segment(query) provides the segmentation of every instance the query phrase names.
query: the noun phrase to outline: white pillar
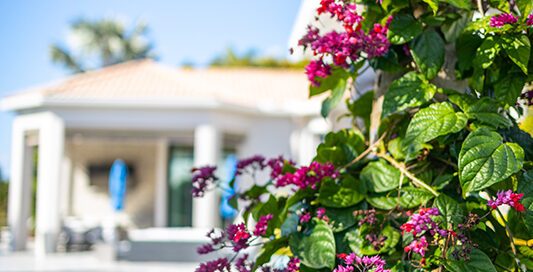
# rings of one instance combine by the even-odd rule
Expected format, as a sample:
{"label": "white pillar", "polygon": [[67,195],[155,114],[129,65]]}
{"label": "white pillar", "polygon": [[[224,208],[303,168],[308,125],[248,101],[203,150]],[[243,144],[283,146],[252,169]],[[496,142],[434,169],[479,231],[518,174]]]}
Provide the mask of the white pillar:
{"label": "white pillar", "polygon": [[41,121],[39,136],[38,175],[37,179],[36,218],[35,251],[37,257],[43,256],[47,253],[55,251],[57,239],[60,229],[60,190],[61,166],[64,153],[64,142],[65,132],[64,123],[60,118],[51,113],[44,116]]}
{"label": "white pillar", "polygon": [[[197,126],[194,132],[194,163],[196,167],[201,167],[209,165],[213,167],[217,163],[221,148],[221,135],[219,131],[215,126],[208,124]],[[219,225],[218,198],[215,191],[209,191],[201,198],[194,198],[193,203],[193,211],[192,220],[193,227],[202,228],[212,228]]]}
{"label": "white pillar", "polygon": [[28,233],[27,226],[27,221],[30,215],[31,199],[31,183],[33,168],[32,148],[26,145],[25,138],[25,130],[23,120],[18,116],[13,122],[12,132],[11,161],[11,173],[8,196],[8,224],[11,235],[10,248],[14,251],[24,250],[26,246],[26,242]]}
{"label": "white pillar", "polygon": [[155,176],[156,183],[155,194],[154,217],[154,227],[167,227],[168,225],[167,221],[168,215],[168,151],[169,147],[168,144],[168,140],[164,139],[160,139],[157,143],[156,148],[155,170],[156,178]]}

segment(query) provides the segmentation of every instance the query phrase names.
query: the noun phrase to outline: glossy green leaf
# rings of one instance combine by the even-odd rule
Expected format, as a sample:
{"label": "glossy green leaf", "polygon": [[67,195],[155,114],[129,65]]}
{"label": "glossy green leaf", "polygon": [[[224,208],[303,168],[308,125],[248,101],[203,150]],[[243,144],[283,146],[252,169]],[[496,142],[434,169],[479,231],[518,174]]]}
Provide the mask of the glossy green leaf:
{"label": "glossy green leaf", "polygon": [[343,242],[348,244],[350,249],[359,256],[364,255],[373,255],[389,251],[394,248],[400,239],[400,233],[392,228],[389,224],[383,228],[383,231],[378,235],[388,237],[384,242],[384,246],[379,250],[375,250],[365,237],[368,233],[361,233],[361,228],[353,228],[348,231],[343,238]]}
{"label": "glossy green leaf", "polygon": [[417,65],[420,69],[425,78],[429,80],[435,77],[442,67],[444,61],[445,51],[444,42],[440,35],[434,30],[429,30],[414,38],[411,42],[410,48],[411,54]]}
{"label": "glossy green leaf", "polygon": [[471,252],[469,255],[470,260],[466,261],[462,259],[461,260],[457,260],[453,257],[452,253],[455,248],[449,248],[446,257],[447,259],[444,263],[445,268],[451,272],[496,272],[496,269],[487,255],[482,251],[478,249],[470,247]]}
{"label": "glossy green leaf", "polygon": [[463,217],[465,213],[463,208],[457,201],[450,197],[444,194],[440,194],[436,199],[433,205],[438,208],[440,215],[444,218],[448,228],[453,227],[452,223],[459,223],[463,221]]}
{"label": "glossy green leaf", "polygon": [[421,33],[423,29],[422,24],[415,19],[412,15],[408,14],[396,14],[392,19],[388,33],[388,37],[389,41],[393,44],[403,44],[409,41],[417,36]]}
{"label": "glossy green leaf", "polygon": [[370,117],[372,109],[372,105],[374,96],[374,91],[368,91],[362,95],[356,100],[351,103],[348,102],[350,100],[347,100],[347,108],[353,116],[362,118],[364,122],[367,129],[369,129],[370,125]]}
{"label": "glossy green leaf", "polygon": [[342,179],[339,184],[336,184],[335,180],[331,179],[323,182],[320,188],[318,197],[317,199],[319,203],[327,207],[340,208],[352,206],[358,203],[364,199],[366,195],[367,189],[364,181],[356,180],[352,175],[344,175]]}
{"label": "glossy green leaf", "polygon": [[505,142],[511,142],[516,143],[521,146],[525,153],[525,160],[529,161],[533,161],[533,139],[530,134],[521,129],[516,125],[508,129],[499,131],[503,138]]}
{"label": "glossy green leaf", "polygon": [[463,11],[465,12],[459,12],[460,16],[460,17],[454,20],[448,20],[443,23],[441,29],[447,42],[450,43],[454,41],[459,37],[463,30],[469,22],[471,19],[470,12]]}
{"label": "glossy green leaf", "polygon": [[467,10],[470,9],[471,5],[472,2],[469,0],[440,0],[443,2],[448,3],[453,6],[458,8],[467,9]]}
{"label": "glossy green leaf", "polygon": [[336,132],[331,132],[326,135],[323,143],[320,144],[317,148],[317,155],[315,159],[317,161],[323,163],[329,162],[337,166],[345,165],[354,159],[366,149],[364,137],[359,130],[351,129],[343,129]]}
{"label": "glossy green leaf", "polygon": [[471,33],[467,33],[463,32],[457,39],[455,45],[457,55],[457,59],[456,68],[461,75],[465,74],[468,70],[472,68],[472,64],[474,59],[476,55],[477,50],[483,41],[479,36]]}
{"label": "glossy green leaf", "polygon": [[429,7],[430,7],[433,12],[434,16],[435,15],[437,14],[439,1],[437,0],[423,0],[423,2],[427,3]]}
{"label": "glossy green leaf", "polygon": [[365,166],[361,172],[360,177],[361,181],[365,182],[366,185],[369,191],[376,192],[385,192],[399,187],[400,175],[400,171],[393,166],[388,164],[385,160],[381,159],[380,160],[371,162]]}
{"label": "glossy green leaf", "polygon": [[502,74],[500,79],[494,86],[496,98],[510,105],[514,105],[521,93],[523,89],[526,82],[527,77],[523,74],[519,72],[508,72],[503,75]]}
{"label": "glossy green leaf", "polygon": [[316,80],[321,84],[317,86],[310,85],[309,90],[309,97],[321,94],[327,91],[334,90],[337,86],[340,80],[346,81],[350,75],[344,68],[333,68],[331,75],[325,78],[318,77]]}
{"label": "glossy green leaf", "polygon": [[299,232],[294,233],[291,235],[289,243],[291,252],[301,260],[303,264],[311,268],[317,269],[326,267],[332,270],[335,265],[335,249],[336,249],[334,236],[332,231],[328,224],[322,220],[314,218],[313,221],[314,226],[309,233]]}
{"label": "glossy green leaf", "polygon": [[524,153],[521,147],[514,143],[503,143],[502,138],[498,133],[490,131],[484,128],[481,128],[470,133],[463,143],[458,161],[459,173],[459,177],[464,195],[470,192],[479,191],[505,179],[522,168]]}
{"label": "glossy green leaf", "polygon": [[521,19],[525,21],[528,16],[533,10],[533,1],[529,0],[516,0],[516,6],[517,6],[519,10],[521,15]]}
{"label": "glossy green leaf", "polygon": [[345,230],[353,226],[361,220],[365,215],[360,215],[354,216],[354,212],[358,210],[363,210],[367,209],[368,205],[364,202],[363,202],[355,206],[346,208],[325,208],[326,213],[324,214],[329,218],[329,222],[331,227],[334,232],[340,232]]}
{"label": "glossy green leaf", "polygon": [[407,129],[404,146],[408,147],[414,144],[427,142],[432,140],[439,136],[457,132],[464,128],[467,123],[467,118],[466,114],[459,112],[455,112],[452,105],[448,102],[438,103],[432,104],[428,107],[420,110],[414,115]]}
{"label": "glossy green leaf", "polygon": [[400,199],[399,203],[401,207],[406,208],[413,208],[421,205],[432,199],[434,196],[432,193],[425,189],[421,188],[408,186],[401,189]]}
{"label": "glossy green leaf", "polygon": [[473,61],[476,66],[486,70],[494,61],[501,49],[500,43],[500,39],[496,36],[487,36],[476,51],[475,57]]}
{"label": "glossy green leaf", "polygon": [[321,111],[321,113],[322,117],[326,118],[329,114],[333,108],[334,108],[341,102],[343,97],[346,90],[347,83],[346,79],[338,79],[337,83],[333,89],[332,88],[330,96],[325,99],[322,104]]}
{"label": "glossy green leaf", "polygon": [[393,82],[384,97],[382,117],[385,117],[394,112],[404,110],[410,107],[414,107],[419,106],[429,101],[435,93],[437,88],[426,80],[424,78],[421,74],[414,72],[410,72]]}
{"label": "glossy green leaf", "polygon": [[508,13],[510,12],[510,5],[508,0],[487,0],[488,4],[492,7],[500,10],[501,11]]}
{"label": "glossy green leaf", "polygon": [[477,120],[483,124],[496,129],[499,128],[507,128],[513,125],[511,121],[507,118],[503,116],[498,113],[500,107],[496,101],[488,97],[484,97],[478,101],[477,101],[467,108],[466,112],[469,117]]}
{"label": "glossy green leaf", "polygon": [[518,34],[514,35],[508,34],[504,34],[501,38],[502,44],[509,58],[527,75],[528,73],[528,64],[530,56],[531,46],[528,36],[523,34]]}

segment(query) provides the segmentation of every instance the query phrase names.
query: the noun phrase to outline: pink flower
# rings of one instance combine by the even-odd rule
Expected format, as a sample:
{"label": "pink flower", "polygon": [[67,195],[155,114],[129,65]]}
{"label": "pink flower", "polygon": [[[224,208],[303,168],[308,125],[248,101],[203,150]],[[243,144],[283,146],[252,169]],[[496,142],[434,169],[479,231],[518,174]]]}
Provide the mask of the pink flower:
{"label": "pink flower", "polygon": [[287,163],[294,166],[295,162],[291,160],[287,160],[282,157],[284,156],[280,156],[277,158],[273,158],[268,161],[267,164],[271,169],[271,173],[270,176],[272,180],[275,180],[282,175],[284,166],[286,162]]}
{"label": "pink flower", "polygon": [[277,179],[276,183],[276,187],[281,187],[289,185],[295,185],[301,189],[310,187],[311,188],[316,189],[317,184],[322,181],[323,178],[328,177],[335,178],[340,174],[335,169],[334,165],[327,163],[323,164],[316,162],[312,162],[309,167],[302,167],[297,169],[295,173],[287,173]]}
{"label": "pink flower", "polygon": [[264,157],[260,155],[255,155],[255,156],[245,159],[243,159],[239,160],[236,166],[237,169],[236,172],[238,175],[243,173],[244,169],[250,166],[254,169],[258,169],[262,170],[266,166]]}
{"label": "pink flower", "polygon": [[313,86],[320,86],[320,84],[317,80],[316,78],[318,77],[325,78],[331,74],[331,67],[323,62],[322,60],[313,60],[305,67],[305,71],[309,80],[310,80]]}
{"label": "pink flower", "polygon": [[529,26],[533,26],[533,14],[530,14],[528,17],[527,21],[526,19],[526,24]]}
{"label": "pink flower", "polygon": [[259,236],[261,236],[265,234],[268,227],[268,223],[273,219],[273,215],[272,214],[268,214],[264,216],[261,216],[256,226],[254,233],[254,235]]}
{"label": "pink flower", "polygon": [[411,251],[418,253],[422,256],[424,257],[425,255],[426,250],[428,249],[428,245],[427,240],[425,236],[421,236],[419,240],[415,240],[410,243],[410,245],[405,247],[404,249],[406,252]]}
{"label": "pink flower", "polygon": [[[333,271],[336,272],[344,272],[359,271],[390,272],[390,270],[385,270],[384,267],[386,263],[381,257],[377,255],[370,257],[367,256],[359,257],[354,253],[350,253],[347,257],[346,254],[342,254],[342,258],[345,264],[344,266],[340,265]],[[357,268],[357,270],[354,269]]]}
{"label": "pink flower", "polygon": [[311,218],[311,217],[310,213],[306,212],[304,213],[300,216],[300,223],[308,222]]}
{"label": "pink flower", "polygon": [[192,181],[193,187],[191,191],[194,197],[202,197],[207,189],[209,185],[216,183],[216,182],[219,179],[213,175],[217,167],[207,166],[200,168],[195,168],[191,169],[192,174],[193,172],[193,177]]}
{"label": "pink flower", "polygon": [[501,28],[502,27],[506,24],[512,24],[517,22],[518,20],[519,19],[512,14],[508,13],[504,13],[497,15],[493,16],[490,20],[490,26],[493,27]]}
{"label": "pink flower", "polygon": [[524,212],[525,210],[523,204],[519,203],[519,201],[523,196],[523,194],[520,194],[514,193],[510,190],[506,191],[500,191],[497,193],[497,197],[496,201],[490,200],[486,203],[493,209],[497,209],[496,208],[501,205],[506,204],[514,208],[518,211],[520,212]]}
{"label": "pink flower", "polygon": [[408,232],[412,232],[413,236],[415,236],[425,231],[429,231],[433,236],[436,232],[443,236],[447,235],[447,231],[442,231],[437,224],[433,220],[430,216],[438,216],[439,212],[437,208],[421,208],[417,213],[413,214],[408,222],[399,227],[403,230]]}
{"label": "pink flower", "polygon": [[233,250],[238,253],[241,249],[244,249],[248,247],[248,240],[250,237],[250,235],[246,230],[244,223],[240,223],[242,224],[234,224],[230,225],[227,229],[227,238],[234,243]]}
{"label": "pink flower", "polygon": [[225,271],[230,271],[231,267],[230,263],[229,262],[226,258],[221,258],[216,260],[205,263],[200,264],[200,266],[194,271],[199,272],[206,272]]}

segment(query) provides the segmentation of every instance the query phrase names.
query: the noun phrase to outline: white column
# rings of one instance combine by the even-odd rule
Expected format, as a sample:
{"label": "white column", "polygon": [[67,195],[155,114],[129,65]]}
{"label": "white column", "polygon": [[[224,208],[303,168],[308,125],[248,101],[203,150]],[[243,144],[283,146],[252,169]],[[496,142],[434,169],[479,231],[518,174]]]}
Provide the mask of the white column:
{"label": "white column", "polygon": [[24,250],[26,246],[26,242],[28,233],[27,226],[27,221],[30,215],[31,199],[31,184],[33,165],[32,148],[26,145],[25,140],[25,130],[23,120],[18,116],[13,122],[12,132],[11,161],[11,173],[8,197],[8,224],[11,235],[10,248],[14,251]]}
{"label": "white column", "polygon": [[[221,149],[221,135],[219,131],[215,126],[208,124],[197,126],[194,132],[194,163],[196,167],[201,167],[209,165],[213,166],[216,165]],[[202,228],[212,228],[218,226],[219,222],[219,217],[218,206],[219,202],[216,192],[210,191],[201,198],[194,198],[193,203],[193,227]]]}
{"label": "white column", "polygon": [[156,175],[155,179],[156,183],[155,194],[154,217],[154,227],[167,227],[168,209],[168,147],[168,140],[164,139],[160,139],[157,143],[156,148],[155,169]]}
{"label": "white column", "polygon": [[38,170],[37,187],[35,250],[36,256],[41,257],[47,253],[55,251],[57,239],[60,229],[60,212],[59,208],[60,198],[60,190],[61,166],[64,153],[64,141],[65,133],[64,122],[58,117],[51,113],[44,116],[40,127],[39,138]]}

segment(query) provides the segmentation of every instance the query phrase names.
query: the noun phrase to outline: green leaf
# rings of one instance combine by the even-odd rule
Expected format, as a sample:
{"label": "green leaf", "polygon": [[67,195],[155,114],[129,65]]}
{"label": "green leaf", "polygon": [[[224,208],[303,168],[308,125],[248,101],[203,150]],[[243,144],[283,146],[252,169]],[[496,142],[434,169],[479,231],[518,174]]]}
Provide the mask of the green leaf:
{"label": "green leaf", "polygon": [[448,20],[443,24],[442,25],[441,29],[447,42],[450,43],[456,40],[460,35],[463,30],[469,22],[471,19],[470,12],[458,12],[461,16],[458,18],[454,20]]}
{"label": "green leaf", "polygon": [[256,259],[254,266],[252,270],[253,271],[254,271],[261,266],[269,261],[272,255],[279,249],[287,246],[288,244],[288,239],[287,237],[283,237],[278,239],[272,240],[264,244],[261,251]]}
{"label": "green leaf", "polygon": [[441,2],[449,3],[450,4],[455,7],[465,9],[470,9],[471,3],[471,1],[469,0],[441,0]]}
{"label": "green leaf", "polygon": [[374,70],[382,70],[386,72],[395,73],[403,71],[406,69],[405,66],[406,65],[402,66],[398,58],[398,54],[393,47],[390,47],[388,52],[383,54],[383,56],[377,56],[373,58],[370,62],[370,64]]}
{"label": "green leaf", "polygon": [[423,0],[423,2],[427,3],[432,10],[434,15],[436,15],[437,14],[439,1],[437,0]]}
{"label": "green leaf", "polygon": [[440,194],[434,202],[434,206],[438,208],[440,214],[445,220],[447,227],[451,229],[453,223],[460,223],[463,221],[463,217],[465,212],[461,205],[457,201],[450,197],[444,194]]}
{"label": "green leaf", "polygon": [[396,111],[404,110],[410,107],[414,107],[419,106],[429,101],[435,93],[437,88],[431,83],[427,82],[421,74],[414,72],[410,72],[393,82],[384,97],[382,118]]}
{"label": "green leaf", "polygon": [[508,0],[488,0],[488,4],[492,7],[500,10],[501,11],[508,13],[510,12],[510,5]]}
{"label": "green leaf", "polygon": [[378,209],[389,210],[393,209],[398,203],[398,201],[397,192],[393,191],[386,193],[368,195],[366,199],[368,202],[370,204]]}
{"label": "green leaf", "polygon": [[423,29],[422,24],[416,20],[412,15],[406,14],[396,14],[392,19],[388,33],[388,37],[389,41],[393,44],[403,44],[409,41],[420,34]]}
{"label": "green leaf", "polygon": [[481,128],[470,133],[463,143],[458,161],[459,173],[459,177],[464,195],[470,192],[479,191],[505,179],[522,168],[524,153],[521,147],[514,143],[503,143],[502,138],[498,133],[489,131],[488,129]]}
{"label": "green leaf", "polygon": [[346,81],[350,75],[344,68],[333,67],[331,75],[325,78],[318,77],[317,80],[320,84],[319,86],[310,85],[309,90],[309,97],[321,94],[327,91],[335,89],[337,86],[339,81],[343,80]]}
{"label": "green leaf", "polygon": [[[446,256],[447,260],[443,263],[446,269],[452,272],[496,272],[496,269],[487,255],[482,251],[473,247],[469,247],[471,251],[469,255],[470,260],[466,261],[462,259],[456,261],[452,254],[455,248],[449,248]],[[460,248],[457,249],[460,250]]]}
{"label": "green leaf", "polygon": [[368,91],[362,95],[356,100],[351,103],[347,99],[347,108],[354,117],[359,117],[363,119],[367,131],[370,127],[370,117],[372,109],[372,104],[374,96],[374,91]]}
{"label": "green leaf", "polygon": [[333,231],[336,232],[340,232],[345,230],[351,227],[357,223],[365,216],[363,215],[354,216],[354,212],[358,210],[365,210],[368,206],[364,201],[362,203],[353,207],[345,208],[326,208],[326,214],[329,219],[329,222]]}
{"label": "green leaf", "polygon": [[526,82],[527,77],[523,74],[519,72],[509,72],[501,76],[500,80],[494,84],[496,98],[510,105],[514,105],[521,93],[523,89]]}
{"label": "green leaf", "polygon": [[338,79],[337,83],[333,89],[332,90],[330,96],[325,99],[322,104],[321,111],[321,115],[325,118],[327,117],[333,108],[335,108],[342,99],[346,90],[346,87],[347,83],[346,79]]}
{"label": "green leaf", "polygon": [[289,243],[291,252],[301,260],[303,264],[311,268],[319,269],[325,267],[333,269],[335,265],[335,250],[336,248],[333,233],[328,224],[322,220],[314,218],[313,221],[314,225],[309,233],[299,232],[294,233],[291,235]]}
{"label": "green leaf", "polygon": [[483,41],[479,36],[471,33],[463,33],[457,38],[455,45],[456,50],[457,54],[457,60],[456,67],[459,72],[463,74],[472,67],[473,61],[476,55],[477,50]]}
{"label": "green leaf", "polygon": [[424,76],[429,80],[435,77],[442,67],[444,61],[445,51],[444,42],[440,35],[434,30],[429,30],[416,37],[411,41],[410,50],[414,60]]}
{"label": "green leaf", "polygon": [[399,187],[400,177],[400,171],[393,166],[389,165],[385,160],[381,159],[380,160],[371,162],[365,166],[361,172],[360,177],[361,181],[365,182],[367,187],[369,191],[376,192],[385,192]]}
{"label": "green leaf", "polygon": [[413,187],[405,187],[401,189],[400,201],[399,202],[400,206],[404,208],[413,208],[421,205],[425,203],[434,197],[434,195],[425,189]]}
{"label": "green leaf", "polygon": [[352,206],[360,202],[364,199],[366,195],[367,189],[363,181],[356,180],[353,176],[349,175],[344,175],[340,183],[341,184],[336,184],[334,179],[327,180],[323,182],[320,188],[318,197],[317,199],[319,203],[327,207],[340,208]]}
{"label": "green leaf", "polygon": [[463,113],[459,112],[455,112],[452,106],[449,102],[438,103],[432,104],[428,107],[420,110],[414,115],[407,129],[404,145],[406,147],[431,141],[439,136],[457,132],[464,128],[467,122],[467,116]]}
{"label": "green leaf", "polygon": [[496,129],[499,128],[507,128],[512,126],[512,122],[507,118],[503,116],[498,113],[499,106],[496,101],[488,97],[483,97],[483,98],[471,105],[466,111],[468,116],[475,119],[479,121],[483,124]]}
{"label": "green leaf", "polygon": [[345,165],[354,159],[366,149],[364,137],[359,130],[351,129],[343,129],[336,132],[331,132],[326,135],[323,143],[319,144],[317,148],[317,155],[314,159],[318,162],[324,163],[329,162],[337,166]]}
{"label": "green leaf", "polygon": [[393,249],[400,240],[400,233],[393,228],[387,224],[379,235],[387,237],[382,248],[379,250],[375,250],[365,237],[368,233],[361,233],[361,228],[353,228],[346,232],[345,236],[343,238],[343,242],[348,244],[351,250],[359,256],[364,255],[373,255],[389,251]]}
{"label": "green leaf", "polygon": [[388,142],[388,148],[387,150],[392,154],[394,158],[398,160],[402,160],[406,158],[406,154],[405,153],[403,149],[402,151],[403,139],[403,138],[398,137]]}
{"label": "green leaf", "polygon": [[527,76],[528,70],[527,68],[530,56],[531,46],[528,36],[524,34],[518,34],[514,35],[508,34],[504,34],[501,39],[503,47],[505,50],[508,56]]}
{"label": "green leaf", "polygon": [[533,8],[533,1],[529,0],[516,0],[516,6],[517,6],[519,10],[521,15],[521,19],[524,21],[527,19],[528,15],[532,12]]}
{"label": "green leaf", "polygon": [[486,70],[494,61],[501,49],[500,43],[500,39],[496,36],[487,36],[476,51],[475,57],[473,61],[476,66]]}
{"label": "green leaf", "polygon": [[295,213],[291,213],[285,220],[282,224],[280,228],[282,237],[283,236],[288,236],[296,231],[297,233],[299,221],[299,216]]}
{"label": "green leaf", "polygon": [[530,134],[521,129],[517,126],[514,126],[506,130],[499,130],[500,133],[503,137],[504,141],[516,143],[521,146],[525,153],[525,160],[529,161],[533,161],[533,139]]}

